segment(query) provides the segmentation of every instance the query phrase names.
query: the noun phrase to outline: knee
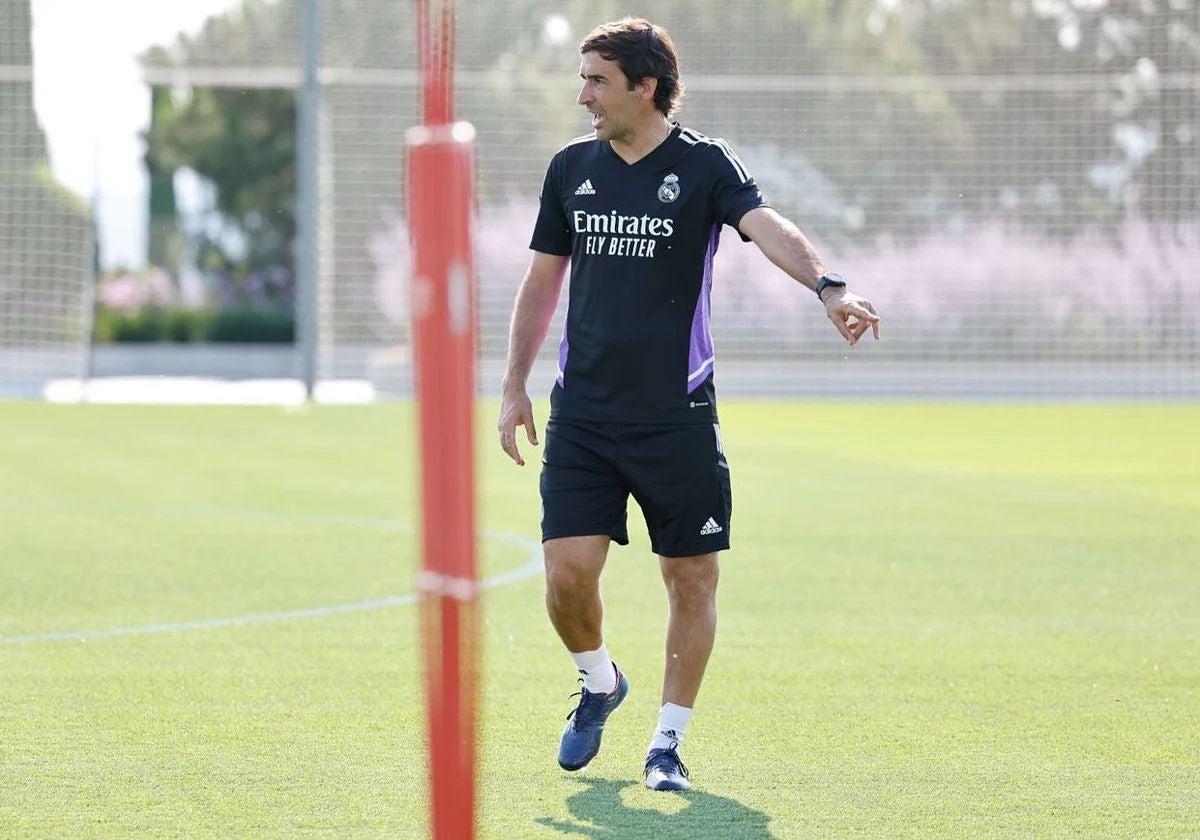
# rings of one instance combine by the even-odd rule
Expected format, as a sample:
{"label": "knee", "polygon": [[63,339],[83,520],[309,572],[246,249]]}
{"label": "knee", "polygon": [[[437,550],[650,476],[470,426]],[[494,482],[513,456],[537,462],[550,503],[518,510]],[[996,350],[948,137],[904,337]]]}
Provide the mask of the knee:
{"label": "knee", "polygon": [[578,565],[563,561],[552,562],[548,560],[545,567],[547,596],[554,600],[564,600],[588,595],[596,589],[597,581],[591,573]]}
{"label": "knee", "polygon": [[688,609],[707,609],[715,607],[718,576],[715,571],[706,570],[693,570],[683,573],[674,574],[666,578],[667,593],[673,607]]}

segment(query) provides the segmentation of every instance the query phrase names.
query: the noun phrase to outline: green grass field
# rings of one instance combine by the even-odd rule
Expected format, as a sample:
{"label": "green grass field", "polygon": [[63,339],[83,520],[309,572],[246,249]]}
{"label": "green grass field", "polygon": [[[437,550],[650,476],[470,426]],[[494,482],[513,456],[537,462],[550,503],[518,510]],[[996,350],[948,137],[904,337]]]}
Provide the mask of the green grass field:
{"label": "green grass field", "polygon": [[[483,601],[486,626],[480,780],[482,838],[1097,837],[1200,837],[1200,407],[725,404],[722,424],[735,482],[734,550],[724,556],[718,643],[684,751],[696,788],[685,795],[654,794],[639,787],[642,757],[658,709],[665,599],[636,507],[631,513],[632,546],[613,550],[605,579],[608,645],[633,682],[629,700],[610,721],[602,754],[584,774],[561,773],[553,757],[575,675],[544,614],[537,576],[490,591]],[[260,623],[169,629],[176,625],[349,604],[411,593],[417,553],[413,414],[404,405],[306,410],[18,405],[0,407],[0,838],[423,837],[427,831],[417,608],[410,604]],[[519,470],[497,450],[490,405],[480,413],[482,558],[488,576],[527,565],[537,550],[537,463]],[[96,635],[93,631],[159,627],[155,632]]]}

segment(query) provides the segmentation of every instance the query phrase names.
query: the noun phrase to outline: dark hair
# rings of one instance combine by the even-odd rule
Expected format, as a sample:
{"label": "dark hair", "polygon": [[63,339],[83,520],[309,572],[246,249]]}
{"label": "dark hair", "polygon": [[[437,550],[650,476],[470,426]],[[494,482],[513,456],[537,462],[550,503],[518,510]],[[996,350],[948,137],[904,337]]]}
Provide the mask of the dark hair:
{"label": "dark hair", "polygon": [[616,62],[627,79],[630,91],[639,82],[649,77],[657,79],[654,106],[668,118],[678,107],[684,95],[684,85],[680,79],[678,55],[674,43],[665,29],[644,19],[627,17],[620,20],[602,24],[591,31],[580,45],[580,53],[595,52],[606,60]]}

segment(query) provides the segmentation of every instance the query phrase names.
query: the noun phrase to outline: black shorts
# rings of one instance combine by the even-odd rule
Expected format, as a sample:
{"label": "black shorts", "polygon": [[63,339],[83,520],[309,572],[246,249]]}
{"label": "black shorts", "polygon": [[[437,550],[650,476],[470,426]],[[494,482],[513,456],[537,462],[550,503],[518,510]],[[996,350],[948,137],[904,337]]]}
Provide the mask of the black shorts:
{"label": "black shorts", "polygon": [[571,420],[552,420],[547,424],[540,486],[543,510],[542,541],[563,537],[606,534],[621,545],[628,544],[627,501],[631,493],[643,511],[654,553],[670,557],[692,556],[728,549],[732,504],[729,470],[718,425],[662,425],[595,423]]}

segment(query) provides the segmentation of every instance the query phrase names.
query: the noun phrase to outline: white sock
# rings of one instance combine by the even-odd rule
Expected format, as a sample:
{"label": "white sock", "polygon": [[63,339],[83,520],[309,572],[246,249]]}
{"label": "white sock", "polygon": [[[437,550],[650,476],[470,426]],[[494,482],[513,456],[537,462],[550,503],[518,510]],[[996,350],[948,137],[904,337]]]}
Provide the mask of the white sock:
{"label": "white sock", "polygon": [[590,693],[599,693],[606,694],[612,692],[616,687],[617,681],[615,667],[603,642],[598,650],[571,654],[577,668],[584,678],[584,688]]}
{"label": "white sock", "polygon": [[693,709],[684,707],[671,703],[665,703],[660,710],[658,725],[650,744],[648,750],[659,749],[676,749],[682,744],[687,727],[693,715]]}

